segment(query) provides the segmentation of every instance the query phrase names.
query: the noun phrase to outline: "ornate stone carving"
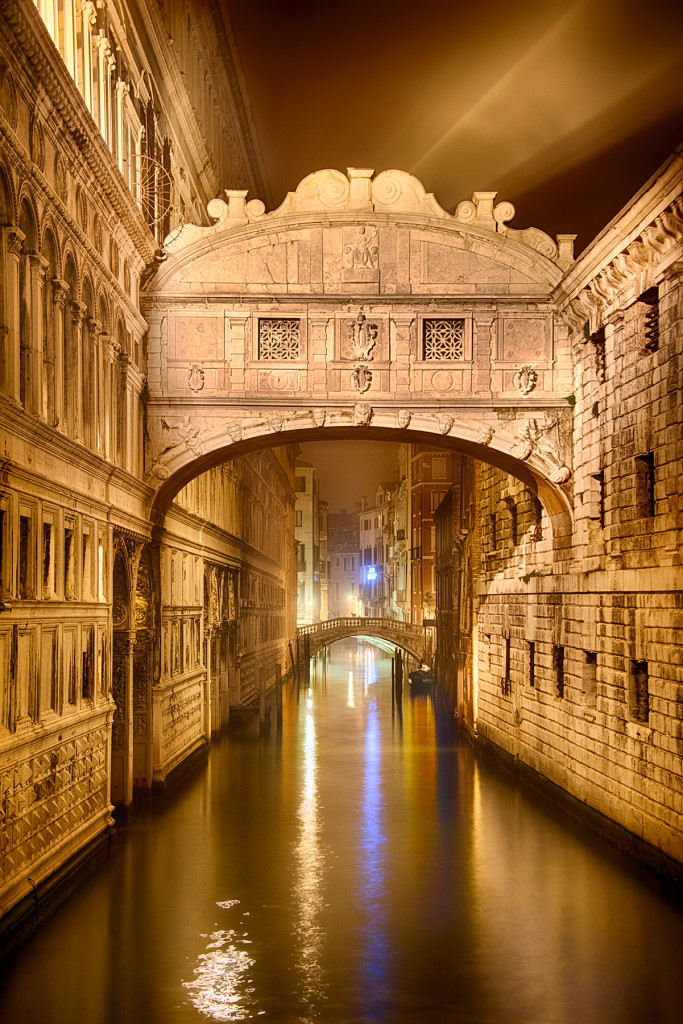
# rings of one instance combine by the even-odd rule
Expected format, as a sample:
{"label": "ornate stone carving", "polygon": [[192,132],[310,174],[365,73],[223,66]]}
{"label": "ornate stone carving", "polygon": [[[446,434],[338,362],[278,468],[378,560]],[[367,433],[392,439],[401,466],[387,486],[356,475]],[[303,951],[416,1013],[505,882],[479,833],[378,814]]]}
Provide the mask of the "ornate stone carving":
{"label": "ornate stone carving", "polygon": [[275,413],[269,417],[268,422],[270,429],[274,432],[280,432],[283,427],[283,416],[279,413]]}
{"label": "ornate stone carving", "polygon": [[355,321],[347,321],[345,325],[345,332],[347,340],[347,357],[361,361],[371,361],[373,357],[372,352],[375,347],[380,326],[375,322],[368,321],[361,309]]}
{"label": "ornate stone carving", "polygon": [[323,408],[317,408],[312,410],[312,415],[315,426],[320,427],[324,426],[326,419],[326,410]]}
{"label": "ornate stone carving", "polygon": [[570,478],[570,471],[566,466],[560,453],[559,424],[559,418],[546,415],[542,423],[536,418],[529,419],[519,435],[518,444],[514,452],[515,456],[523,461],[528,460],[533,453],[544,457],[556,466],[552,478],[554,483],[563,483]]}
{"label": "ornate stone carving", "polygon": [[379,257],[379,248],[377,242],[377,229],[370,226],[360,226],[355,228],[350,236],[346,236],[342,252],[342,262],[345,269],[354,269],[377,270]]}
{"label": "ornate stone carving", "polygon": [[412,416],[411,410],[402,409],[397,412],[397,426],[403,429],[407,427],[410,423]]}
{"label": "ornate stone carving", "polygon": [[162,445],[153,459],[153,463],[150,474],[160,479],[165,479],[170,475],[165,463],[182,449],[186,449],[196,456],[203,454],[203,446],[200,436],[200,428],[194,425],[189,416],[174,425],[164,419],[161,420],[162,432]]}
{"label": "ornate stone carving", "polygon": [[29,149],[31,158],[42,173],[45,169],[45,150],[43,129],[37,114],[34,112],[31,116],[29,123]]}
{"label": "ornate stone carving", "polygon": [[454,422],[453,416],[446,414],[438,414],[436,417],[440,432],[445,435],[449,433],[453,426]]}
{"label": "ornate stone carving", "polygon": [[298,390],[299,382],[299,376],[298,371],[272,370],[270,371],[261,371],[258,376],[259,389],[266,389],[276,391],[294,391]]}
{"label": "ornate stone carving", "polygon": [[358,403],[354,406],[353,415],[353,421],[355,426],[368,426],[371,420],[373,413],[372,407],[367,403]]}
{"label": "ornate stone carving", "polygon": [[495,433],[495,428],[486,425],[481,427],[476,436],[475,440],[480,444],[486,446],[490,444]]}
{"label": "ornate stone carving", "polygon": [[535,389],[538,379],[538,374],[536,370],[526,364],[519,369],[515,374],[513,378],[513,386],[524,395],[530,394]]}
{"label": "ornate stone carving", "polygon": [[352,373],[351,377],[354,388],[361,394],[367,392],[371,386],[373,377],[372,371],[364,365],[359,365]]}
{"label": "ornate stone carving", "polygon": [[5,69],[2,78],[2,105],[6,116],[12,130],[16,130],[18,121],[17,95],[16,88],[12,74],[8,69]]}
{"label": "ornate stone carving", "polygon": [[227,427],[227,432],[233,443],[242,440],[244,431],[242,425],[238,423],[233,423]]}
{"label": "ornate stone carving", "polygon": [[204,388],[205,382],[205,372],[198,364],[193,363],[187,372],[187,382],[190,389],[195,392],[199,392]]}

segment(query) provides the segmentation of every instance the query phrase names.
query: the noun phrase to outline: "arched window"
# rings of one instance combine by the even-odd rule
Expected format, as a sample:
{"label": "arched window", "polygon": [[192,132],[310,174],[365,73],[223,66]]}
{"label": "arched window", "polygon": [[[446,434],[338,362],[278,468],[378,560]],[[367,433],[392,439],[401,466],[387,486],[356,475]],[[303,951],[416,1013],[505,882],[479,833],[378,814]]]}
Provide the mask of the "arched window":
{"label": "arched window", "polygon": [[97,378],[96,373],[96,348],[92,338],[95,331],[94,306],[94,299],[90,280],[86,277],[83,282],[82,297],[85,321],[82,333],[82,349],[81,353],[82,375],[82,398],[83,442],[90,447],[94,447],[96,442],[95,425],[94,385]]}
{"label": "arched window", "polygon": [[58,278],[58,265],[56,244],[52,232],[48,230],[45,234],[43,244],[43,255],[46,261],[45,268],[45,285],[43,289],[43,365],[42,369],[43,407],[47,423],[54,426],[57,422],[56,409],[57,373],[61,366],[61,355],[62,339],[57,337],[57,328],[55,310],[55,283]]}
{"label": "arched window", "polygon": [[38,325],[34,323],[33,306],[34,277],[31,257],[37,258],[37,240],[38,236],[36,219],[30,203],[25,197],[20,205],[19,227],[24,235],[19,268],[19,297],[20,401],[26,409],[33,412],[37,411],[38,369],[35,365],[34,350],[34,334]]}
{"label": "arched window", "polygon": [[67,287],[64,323],[64,362],[63,387],[63,419],[68,435],[75,440],[80,434],[79,407],[82,391],[79,372],[79,353],[81,322],[82,318],[78,304],[77,273],[73,256],[68,253],[64,265],[64,280]]}

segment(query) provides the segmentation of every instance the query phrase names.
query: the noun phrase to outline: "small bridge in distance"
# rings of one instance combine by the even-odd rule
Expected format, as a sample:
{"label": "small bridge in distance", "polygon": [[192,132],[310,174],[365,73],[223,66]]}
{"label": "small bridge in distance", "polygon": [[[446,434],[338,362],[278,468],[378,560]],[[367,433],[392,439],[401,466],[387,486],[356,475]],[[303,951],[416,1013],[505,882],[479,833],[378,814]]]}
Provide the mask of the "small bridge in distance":
{"label": "small bridge in distance", "polygon": [[350,637],[363,637],[379,639],[400,648],[421,662],[427,660],[431,651],[431,631],[424,627],[408,622],[386,618],[362,617],[344,617],[317,622],[297,628],[297,644],[299,665],[303,664],[325,647],[339,640]]}

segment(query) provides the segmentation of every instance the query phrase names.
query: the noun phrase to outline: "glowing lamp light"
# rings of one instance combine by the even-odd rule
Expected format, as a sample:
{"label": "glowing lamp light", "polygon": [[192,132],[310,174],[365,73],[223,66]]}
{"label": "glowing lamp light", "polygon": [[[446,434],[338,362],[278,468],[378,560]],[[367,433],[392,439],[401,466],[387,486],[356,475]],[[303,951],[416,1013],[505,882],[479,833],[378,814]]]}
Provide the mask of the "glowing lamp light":
{"label": "glowing lamp light", "polygon": [[373,581],[378,578],[378,574],[376,566],[367,566],[365,572],[367,581]]}

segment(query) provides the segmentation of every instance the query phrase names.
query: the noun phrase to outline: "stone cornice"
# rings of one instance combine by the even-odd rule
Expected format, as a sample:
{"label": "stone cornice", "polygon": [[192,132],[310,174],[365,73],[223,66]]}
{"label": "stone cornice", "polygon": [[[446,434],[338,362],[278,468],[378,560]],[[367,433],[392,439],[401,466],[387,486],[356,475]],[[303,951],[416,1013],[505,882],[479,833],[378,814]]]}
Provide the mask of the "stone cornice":
{"label": "stone cornice", "polygon": [[108,148],[92,118],[34,5],[16,0],[8,0],[4,5],[3,15],[14,36],[15,44],[12,48],[36,74],[43,85],[49,99],[67,131],[77,146],[83,159],[132,240],[146,264],[152,261],[156,248],[156,243],[122,176],[115,166]]}
{"label": "stone cornice", "polygon": [[614,220],[608,225],[568,271],[553,293],[553,298],[571,329],[576,330],[589,320],[594,328],[608,319],[616,303],[622,305],[631,301],[660,278],[669,264],[683,255],[683,146],[681,146]]}

